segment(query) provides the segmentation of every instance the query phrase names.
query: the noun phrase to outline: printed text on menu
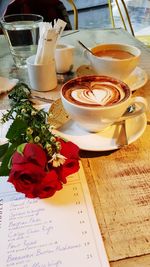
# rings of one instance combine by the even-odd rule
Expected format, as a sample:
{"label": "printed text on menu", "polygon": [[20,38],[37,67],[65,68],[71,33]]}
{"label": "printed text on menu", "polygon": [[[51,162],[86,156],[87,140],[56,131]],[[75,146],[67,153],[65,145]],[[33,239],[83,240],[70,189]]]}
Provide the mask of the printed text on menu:
{"label": "printed text on menu", "polygon": [[13,266],[23,267],[105,267],[109,266],[102,240],[97,223],[86,181],[83,170],[81,165],[80,171],[76,174],[70,176],[68,182],[64,187],[64,189],[58,192],[51,198],[41,200],[39,199],[30,199],[26,198],[21,194],[15,192],[10,184],[6,182],[7,179],[1,177],[0,188],[0,262],[0,266],[7,267],[15,267]]}

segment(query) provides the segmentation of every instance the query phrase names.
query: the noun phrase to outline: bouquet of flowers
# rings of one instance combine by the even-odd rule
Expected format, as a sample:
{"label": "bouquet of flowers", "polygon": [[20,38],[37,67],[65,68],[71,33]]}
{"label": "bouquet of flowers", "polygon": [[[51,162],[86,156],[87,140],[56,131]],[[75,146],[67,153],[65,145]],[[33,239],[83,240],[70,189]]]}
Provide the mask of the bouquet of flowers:
{"label": "bouquet of flowers", "polygon": [[64,184],[67,182],[67,176],[78,171],[79,167],[79,148],[74,144],[72,142],[66,141],[53,134],[53,126],[48,124],[47,121],[49,114],[42,109],[41,110],[37,110],[30,99],[31,92],[26,84],[17,84],[9,95],[11,102],[11,108],[2,116],[2,124],[12,119],[12,123],[8,130],[6,136],[8,142],[0,146],[0,158],[2,162],[0,168],[0,176],[9,176],[8,181],[14,185],[16,191],[24,193],[26,197],[33,198],[37,197],[44,198],[53,196],[55,192],[62,189]]}

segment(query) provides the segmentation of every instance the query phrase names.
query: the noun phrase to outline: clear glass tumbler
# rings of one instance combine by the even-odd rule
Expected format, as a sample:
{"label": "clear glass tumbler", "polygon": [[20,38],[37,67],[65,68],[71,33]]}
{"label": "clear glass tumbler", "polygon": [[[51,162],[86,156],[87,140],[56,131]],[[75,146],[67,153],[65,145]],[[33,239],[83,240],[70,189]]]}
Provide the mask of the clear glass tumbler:
{"label": "clear glass tumbler", "polygon": [[39,23],[43,21],[43,17],[39,15],[33,14],[13,14],[15,15],[10,15],[4,16],[4,17],[1,21],[1,23],[4,34],[8,41],[10,50],[14,60],[16,67],[22,68],[26,67],[26,59],[30,56],[34,54],[36,54],[38,41],[39,37]]}

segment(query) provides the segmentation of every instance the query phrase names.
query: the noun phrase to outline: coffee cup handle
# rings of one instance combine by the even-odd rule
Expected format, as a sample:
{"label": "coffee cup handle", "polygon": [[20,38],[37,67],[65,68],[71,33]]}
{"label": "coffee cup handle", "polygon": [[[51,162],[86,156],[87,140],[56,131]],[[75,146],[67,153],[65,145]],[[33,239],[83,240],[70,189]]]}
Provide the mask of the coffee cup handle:
{"label": "coffee cup handle", "polygon": [[132,99],[132,100],[129,107],[128,107],[126,111],[123,115],[119,120],[120,122],[120,120],[124,120],[138,116],[143,113],[146,112],[148,104],[147,103],[146,99],[142,97],[138,96],[133,98]]}

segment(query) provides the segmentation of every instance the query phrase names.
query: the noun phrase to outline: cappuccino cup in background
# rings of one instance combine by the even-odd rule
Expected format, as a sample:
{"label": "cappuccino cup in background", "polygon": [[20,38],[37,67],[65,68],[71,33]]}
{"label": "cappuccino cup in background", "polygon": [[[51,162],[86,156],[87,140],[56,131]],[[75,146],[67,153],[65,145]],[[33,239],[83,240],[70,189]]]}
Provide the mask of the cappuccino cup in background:
{"label": "cappuccino cup in background", "polygon": [[[91,76],[83,76],[79,78],[72,79],[63,85],[61,91],[61,97],[63,106],[66,111],[70,116],[80,127],[85,129],[91,132],[98,132],[118,121],[127,119],[145,112],[147,104],[145,99],[141,97],[132,97],[132,93],[129,87],[123,82],[117,79],[111,77],[105,76],[98,76],[95,75]],[[131,113],[128,112],[128,107],[131,105],[135,105],[135,110]]]}
{"label": "cappuccino cup in background", "polygon": [[56,47],[55,54],[56,70],[56,72],[61,74],[66,73],[72,70],[73,66],[74,47],[70,45],[66,44],[58,44]]}
{"label": "cappuccino cup in background", "polygon": [[118,79],[123,80],[127,78],[137,66],[139,62],[140,58],[141,52],[138,48],[130,45],[124,44],[115,44],[111,43],[113,44],[100,44],[92,48],[91,49],[92,53],[91,53],[86,50],[85,51],[85,57],[87,58],[91,65],[93,69],[97,74],[102,75],[110,76]]}

